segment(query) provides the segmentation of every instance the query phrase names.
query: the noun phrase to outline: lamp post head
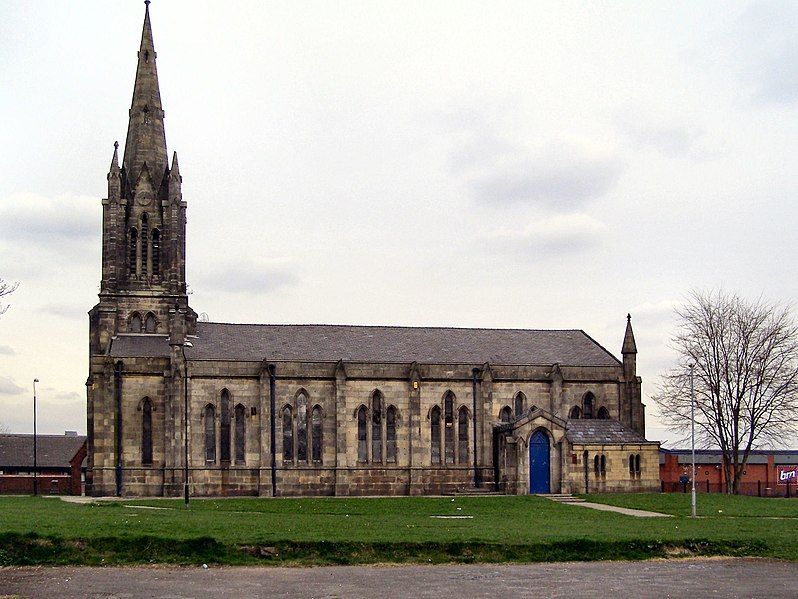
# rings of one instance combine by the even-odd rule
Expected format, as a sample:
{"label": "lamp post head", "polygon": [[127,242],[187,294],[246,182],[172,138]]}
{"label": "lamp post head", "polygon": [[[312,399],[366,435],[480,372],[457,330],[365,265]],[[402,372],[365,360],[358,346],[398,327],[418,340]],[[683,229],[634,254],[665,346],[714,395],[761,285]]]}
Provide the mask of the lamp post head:
{"label": "lamp post head", "polygon": [[32,381],[35,383],[36,383],[40,382],[38,378],[36,378]]}

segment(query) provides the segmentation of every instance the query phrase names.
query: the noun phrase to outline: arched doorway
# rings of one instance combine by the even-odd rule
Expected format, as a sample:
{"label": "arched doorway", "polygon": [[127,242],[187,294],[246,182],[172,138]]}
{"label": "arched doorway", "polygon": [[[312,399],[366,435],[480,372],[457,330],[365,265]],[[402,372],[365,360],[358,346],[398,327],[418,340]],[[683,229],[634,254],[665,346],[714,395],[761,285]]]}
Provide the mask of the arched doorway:
{"label": "arched doorway", "polygon": [[548,436],[543,431],[539,430],[532,435],[529,444],[529,471],[530,493],[550,493],[550,448]]}

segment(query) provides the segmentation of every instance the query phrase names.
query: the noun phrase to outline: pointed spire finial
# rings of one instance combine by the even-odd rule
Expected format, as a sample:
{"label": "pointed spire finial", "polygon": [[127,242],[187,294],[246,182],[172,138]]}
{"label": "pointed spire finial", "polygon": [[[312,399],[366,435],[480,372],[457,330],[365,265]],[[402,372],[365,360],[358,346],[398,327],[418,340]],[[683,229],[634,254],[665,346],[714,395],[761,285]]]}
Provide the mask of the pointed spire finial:
{"label": "pointed spire finial", "polygon": [[636,354],[637,352],[636,344],[631,323],[631,315],[627,313],[627,324],[623,343],[622,348],[622,354]]}
{"label": "pointed spire finial", "polygon": [[115,141],[114,144],[115,152],[118,151],[119,144],[118,141]]}

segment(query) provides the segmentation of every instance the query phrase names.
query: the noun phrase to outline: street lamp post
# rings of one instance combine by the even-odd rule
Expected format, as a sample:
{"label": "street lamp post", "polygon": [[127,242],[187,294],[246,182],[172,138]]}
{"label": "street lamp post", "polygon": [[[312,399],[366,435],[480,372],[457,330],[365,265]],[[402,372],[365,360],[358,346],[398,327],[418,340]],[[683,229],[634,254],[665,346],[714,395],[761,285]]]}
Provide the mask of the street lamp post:
{"label": "street lamp post", "polygon": [[40,381],[36,377],[33,381],[33,469],[34,473],[33,488],[33,492],[35,496],[38,495],[38,475],[37,452],[37,401],[36,384]]}
{"label": "street lamp post", "polygon": [[695,457],[695,405],[694,382],[694,364],[690,363],[690,386],[691,408],[691,443],[692,465],[692,474],[691,479],[692,483],[691,488],[691,515],[694,519],[696,516],[696,491],[695,478],[696,474]]}
{"label": "street lamp post", "polygon": [[184,383],[183,387],[184,395],[184,506],[187,510],[189,506],[189,450],[188,427],[188,366],[185,351],[185,347],[193,347],[192,343],[188,341],[184,341],[180,346],[184,363]]}

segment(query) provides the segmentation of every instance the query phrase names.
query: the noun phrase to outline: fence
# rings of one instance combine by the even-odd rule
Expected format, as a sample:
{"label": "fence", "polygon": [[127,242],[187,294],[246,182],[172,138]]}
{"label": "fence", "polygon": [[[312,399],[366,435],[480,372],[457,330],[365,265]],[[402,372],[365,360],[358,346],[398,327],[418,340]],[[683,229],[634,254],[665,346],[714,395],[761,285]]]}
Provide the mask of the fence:
{"label": "fence", "polygon": [[[758,481],[754,482],[738,482],[738,493],[742,495],[765,497],[778,497],[793,498],[798,496],[798,489],[796,484],[777,484],[773,482]],[[696,491],[702,493],[725,493],[729,490],[725,483],[714,483],[707,480],[703,481],[696,481]],[[661,481],[661,488],[662,492],[673,492],[688,493],[692,490],[690,482],[683,483],[679,482],[671,482]]]}

